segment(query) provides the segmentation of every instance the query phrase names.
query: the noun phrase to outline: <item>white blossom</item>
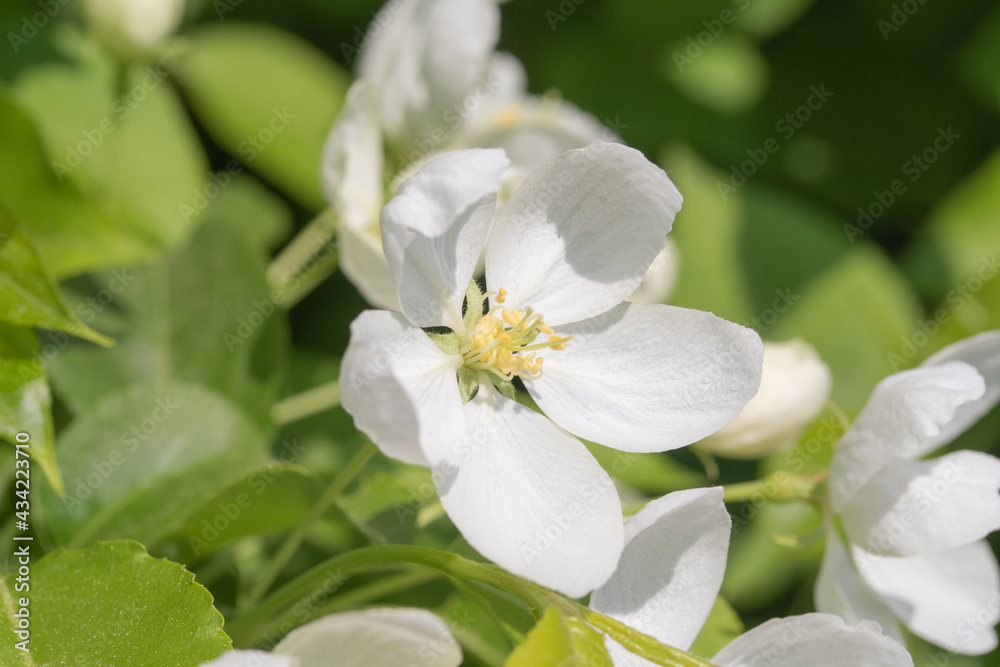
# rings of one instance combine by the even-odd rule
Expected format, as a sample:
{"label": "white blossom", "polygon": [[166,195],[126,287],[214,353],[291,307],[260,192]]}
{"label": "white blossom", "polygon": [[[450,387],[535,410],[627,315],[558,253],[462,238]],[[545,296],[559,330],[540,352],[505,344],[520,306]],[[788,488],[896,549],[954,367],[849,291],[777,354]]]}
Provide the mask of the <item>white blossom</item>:
{"label": "white blossom", "polygon": [[[732,420],[756,391],[760,380],[762,345],[756,333],[706,313],[669,306],[623,303],[639,284],[663,243],[683,200],[665,173],[636,151],[618,144],[596,144],[561,154],[532,173],[493,220],[502,176],[509,163],[501,149],[471,149],[437,156],[406,181],[382,212],[382,235],[401,313],[367,310],[355,320],[341,370],[342,403],[360,429],[389,457],[432,467],[438,493],[448,515],[473,547],[506,569],[576,598],[602,584],[614,570],[623,544],[621,511],[612,481],[576,436],[629,452],[660,452],[692,444]],[[463,313],[467,289],[484,248],[486,294],[474,293]],[[501,394],[513,392],[512,379],[520,380],[546,417]],[[450,328],[440,347],[421,328]],[[490,313],[466,325],[466,315],[483,311]]]}
{"label": "white blossom", "polygon": [[917,635],[954,652],[973,655],[986,654],[998,645],[994,627],[1000,619],[1000,570],[985,537],[1000,526],[1000,460],[983,453],[961,450],[928,460],[920,459],[955,439],[1000,401],[1000,331],[991,331],[951,345],[915,369],[894,374],[879,383],[853,425],[837,447],[830,472],[830,506],[840,521],[847,544],[831,521],[824,560],[815,590],[816,606],[851,621],[864,618],[876,620],[891,636],[902,637],[900,622]]}
{"label": "white blossom", "polygon": [[332,664],[341,667],[398,667],[405,664],[414,667],[458,667],[462,660],[462,650],[444,622],[432,613],[422,609],[398,608],[382,608],[332,614],[307,623],[291,632],[275,646],[274,651],[240,650],[231,651],[200,667],[327,667]]}

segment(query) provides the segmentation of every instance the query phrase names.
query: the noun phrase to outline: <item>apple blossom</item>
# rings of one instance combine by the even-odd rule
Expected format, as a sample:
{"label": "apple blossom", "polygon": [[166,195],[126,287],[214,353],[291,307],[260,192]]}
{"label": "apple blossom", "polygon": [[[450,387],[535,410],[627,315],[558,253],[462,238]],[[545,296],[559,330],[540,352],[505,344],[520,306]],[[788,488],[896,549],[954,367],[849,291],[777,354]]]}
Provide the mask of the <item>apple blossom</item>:
{"label": "apple blossom", "polygon": [[764,341],[763,373],[759,391],[734,421],[702,441],[696,446],[711,453],[731,458],[754,458],[773,452],[792,448],[806,425],[818,415],[829,396],[831,381],[830,371],[813,347],[800,339],[784,342]]}
{"label": "apple blossom", "polygon": [[[403,0],[391,12],[387,6],[359,56],[359,79],[350,87],[344,108],[324,147],[321,178],[326,198],[340,223],[337,230],[341,270],[374,307],[399,310],[383,247],[378,213],[398,182],[435,155],[462,148],[504,148],[513,162],[504,175],[505,191],[512,192],[530,172],[563,152],[598,141],[617,141],[617,135],[590,115],[553,96],[529,96],[523,67],[513,55],[493,52],[499,37],[499,11],[495,0]],[[650,276],[634,299],[645,303],[663,302],[676,274],[675,252],[669,252],[652,264]]]}
{"label": "apple blossom", "polygon": [[[502,175],[510,163],[500,149],[471,149],[442,155],[426,163],[382,210],[382,234],[401,312],[365,311],[354,322],[341,370],[342,405],[383,453],[406,462],[430,466],[445,511],[473,547],[506,569],[576,598],[602,584],[616,567],[623,541],[620,505],[611,479],[574,435],[629,452],[659,452],[691,444],[731,421],[758,389],[763,345],[756,333],[707,313],[668,306],[623,303],[639,284],[663,243],[683,200],[665,173],[636,151],[618,144],[593,144],[561,155],[530,174],[493,222]],[[513,400],[517,378],[546,416]],[[486,293],[469,285],[484,247]],[[422,328],[435,329],[434,341]]]}
{"label": "apple blossom", "polygon": [[918,460],[957,437],[1000,401],[1000,331],[991,331],[951,345],[926,361],[921,367],[889,376],[876,387],[863,410],[836,449],[830,472],[830,506],[842,529],[830,521],[825,557],[815,591],[817,607],[851,620],[866,618],[875,620],[892,636],[901,637],[900,621],[917,635],[957,653],[980,655],[998,646],[994,627],[1000,619],[1000,569],[984,537],[1000,527],[1000,460],[978,452],[961,450],[928,460]]}
{"label": "apple blossom", "polygon": [[274,647],[274,651],[240,650],[232,651],[200,667],[325,667],[334,663],[339,667],[396,667],[403,664],[418,667],[458,667],[462,660],[461,649],[444,622],[432,613],[422,609],[396,608],[381,608],[331,614],[310,622],[292,631]]}
{"label": "apple blossom", "polygon": [[[683,650],[690,648],[711,612],[723,580],[729,544],[731,519],[723,503],[723,490],[717,487],[679,491],[650,502],[626,523],[626,543],[619,565],[609,581],[591,595],[590,607],[664,643]],[[865,620],[850,627],[835,615],[813,613],[768,621],[734,639],[710,660],[720,667],[798,667],[805,666],[828,667],[913,667],[912,659],[901,645],[882,634],[877,624]],[[615,667],[646,667],[653,665],[606,636],[605,643]]]}

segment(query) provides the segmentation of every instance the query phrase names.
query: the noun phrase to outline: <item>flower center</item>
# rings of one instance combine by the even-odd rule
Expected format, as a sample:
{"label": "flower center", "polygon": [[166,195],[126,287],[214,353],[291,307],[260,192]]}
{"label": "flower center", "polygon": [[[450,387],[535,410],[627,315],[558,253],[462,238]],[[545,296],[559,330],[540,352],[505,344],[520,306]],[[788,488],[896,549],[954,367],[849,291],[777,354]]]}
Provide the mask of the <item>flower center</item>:
{"label": "flower center", "polygon": [[[498,305],[481,318],[476,325],[470,328],[461,342],[460,351],[464,359],[465,367],[472,371],[488,371],[507,381],[518,375],[534,379],[542,376],[543,359],[537,355],[537,351],[549,348],[556,351],[564,349],[571,337],[564,337],[554,334],[553,329],[546,324],[541,314],[534,313],[530,308],[510,310]],[[503,304],[507,291],[501,288],[498,293],[487,292],[482,299],[495,294],[494,302]],[[542,342],[535,342],[541,333],[548,338]],[[481,301],[477,304],[469,304],[469,308],[481,308]]]}

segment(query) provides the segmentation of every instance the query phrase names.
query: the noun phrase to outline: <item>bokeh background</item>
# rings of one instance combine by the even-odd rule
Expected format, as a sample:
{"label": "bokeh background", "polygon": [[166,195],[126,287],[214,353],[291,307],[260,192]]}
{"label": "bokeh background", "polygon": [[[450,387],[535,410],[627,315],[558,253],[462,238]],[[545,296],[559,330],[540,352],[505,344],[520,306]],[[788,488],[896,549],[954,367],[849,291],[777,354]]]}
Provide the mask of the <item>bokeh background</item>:
{"label": "bokeh background", "polygon": [[[559,95],[598,117],[669,172],[686,198],[672,235],[679,248],[680,272],[670,303],[706,310],[755,328],[767,341],[802,337],[817,348],[834,373],[833,403],[853,418],[879,378],[917,363],[953,341],[1000,325],[1000,6],[988,0],[843,0],[515,0],[504,5],[500,47],[524,61],[531,93]],[[23,45],[9,41],[42,6],[31,0],[5,0],[0,8],[0,90],[6,99],[0,118],[0,202],[19,216],[74,309],[109,285],[109,270],[139,265],[136,278],[87,324],[126,342],[114,360],[90,343],[70,342],[50,363],[57,439],[104,391],[158,379],[142,345],[144,313],[160,308],[150,276],[165,266],[174,278],[168,304],[191,325],[172,328],[175,376],[224,390],[260,423],[275,451],[289,441],[304,446],[301,462],[319,478],[331,477],[361,439],[339,409],[286,425],[267,422],[270,401],[335,379],[351,320],[366,304],[349,282],[336,272],[292,310],[241,339],[239,368],[217,361],[219,342],[248,313],[225,305],[263,289],[263,266],[323,208],[317,175],[320,149],[354,71],[353,46],[381,3],[371,0],[193,0],[168,60],[165,82],[134,108],[136,128],[108,134],[104,146],[69,175],[73,193],[43,173],[107,115],[107,100],[141,87],[144,69],[119,76],[82,37],[77,4],[53,2],[57,10]],[[812,608],[812,586],[822,549],[815,512],[805,505],[769,503],[763,507],[737,506],[730,569],[723,591],[746,625]],[[439,546],[453,545],[454,531],[440,515],[401,523],[392,507],[410,502],[425,473],[380,461],[375,476],[338,507],[288,570],[303,569],[330,553],[373,540],[410,540]],[[241,576],[258,567],[274,538],[245,539],[204,559],[183,551],[184,540],[159,535],[150,550],[185,561],[212,591],[224,612],[235,606]],[[634,500],[710,481],[702,462],[686,451],[641,459],[620,480]],[[1000,412],[995,410],[950,447],[1000,453]],[[718,460],[718,483],[741,482],[788,464],[779,454],[760,462]],[[427,581],[387,601],[461,607],[441,582]],[[244,143],[284,107],[296,120],[252,158]],[[212,173],[232,173],[233,182],[198,206]],[[913,642],[916,665],[941,664],[939,651]],[[950,666],[996,665],[1000,652],[979,659],[947,655]],[[249,248],[244,256],[231,249],[233,234]],[[773,306],[784,294],[792,304],[779,314]],[[822,469],[830,443],[809,465]]]}

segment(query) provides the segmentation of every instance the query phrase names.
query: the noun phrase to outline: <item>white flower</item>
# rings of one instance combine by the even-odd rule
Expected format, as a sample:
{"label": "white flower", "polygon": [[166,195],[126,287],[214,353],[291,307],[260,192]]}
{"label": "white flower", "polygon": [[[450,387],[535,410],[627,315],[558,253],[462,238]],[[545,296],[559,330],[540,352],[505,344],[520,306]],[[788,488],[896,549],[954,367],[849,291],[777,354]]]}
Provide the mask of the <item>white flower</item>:
{"label": "white flower", "polygon": [[458,667],[462,660],[461,649],[443,621],[430,612],[422,609],[386,608],[332,614],[310,622],[294,630],[276,645],[273,652],[240,650],[232,651],[200,667],[327,667],[332,664],[341,667],[397,667],[402,664],[417,667]]}
{"label": "white flower", "polygon": [[878,621],[888,634],[901,638],[900,621],[917,635],[957,653],[980,655],[998,646],[994,627],[1000,619],[1000,571],[984,536],[1000,527],[1000,459],[964,449],[931,460],[917,460],[955,439],[1000,401],[1000,331],[993,331],[956,343],[927,360],[921,367],[890,376],[878,384],[853,426],[838,445],[830,470],[830,505],[839,518],[848,543],[846,548],[832,524],[829,532],[824,560],[815,591],[817,609],[839,614],[849,621],[866,618]]}
{"label": "white flower", "polygon": [[[755,393],[760,377],[762,344],[754,332],[706,313],[667,306],[622,303],[635,290],[670,229],[682,198],[665,173],[632,149],[616,144],[596,144],[560,155],[530,175],[491,224],[507,159],[499,149],[469,149],[434,158],[402,186],[382,213],[382,232],[402,314],[368,310],[355,319],[341,369],[342,404],[357,424],[387,455],[411,463],[432,466],[439,495],[447,513],[474,549],[511,571],[577,598],[601,584],[615,568],[623,541],[621,512],[613,483],[576,436],[630,452],[659,452],[691,444],[729,422]],[[468,311],[479,314],[485,298],[490,314],[466,326],[462,303],[484,246],[487,295],[473,294]],[[501,394],[494,385],[513,395],[512,378],[518,378],[549,419]],[[421,328],[446,327],[453,332],[438,347]],[[479,388],[474,398],[464,403],[457,375]]]}
{"label": "white flower", "polygon": [[185,6],[185,0],[84,0],[83,9],[86,19],[100,39],[118,54],[125,57],[130,57],[149,50],[177,29],[183,18]]}
{"label": "white flower", "polygon": [[[590,607],[672,647],[688,651],[710,614],[725,573],[731,521],[723,503],[723,489],[716,487],[675,492],[649,503],[626,523],[626,543],[619,566],[609,581],[591,595]],[[768,621],[736,638],[710,660],[720,667],[809,667],[912,667],[913,663],[905,648],[882,634],[877,624],[866,621],[850,627],[833,614],[808,614]],[[608,637],[604,640],[615,667],[647,667],[654,664],[628,651]]]}
{"label": "white flower", "polygon": [[[618,141],[617,136],[590,115],[553,96],[529,96],[523,67],[513,55],[493,52],[499,37],[499,13],[496,0],[397,0],[386,4],[370,29],[371,39],[363,46],[359,60],[360,77],[349,90],[345,106],[324,147],[321,178],[326,199],[337,216],[341,270],[373,306],[399,311],[379,228],[379,212],[401,176],[407,176],[432,157],[451,150],[467,148],[503,148],[514,162],[504,175],[505,190],[511,193],[530,172],[563,152],[599,141]],[[645,303],[663,303],[671,288],[676,271],[675,252],[670,252],[653,264],[651,273],[633,300]]]}
{"label": "white flower", "polygon": [[765,341],[762,379],[759,391],[735,420],[719,431],[700,442],[697,446],[712,453],[733,458],[752,458],[793,447],[806,425],[818,415],[829,396],[831,381],[830,371],[814,348],[800,339],[784,342]]}

